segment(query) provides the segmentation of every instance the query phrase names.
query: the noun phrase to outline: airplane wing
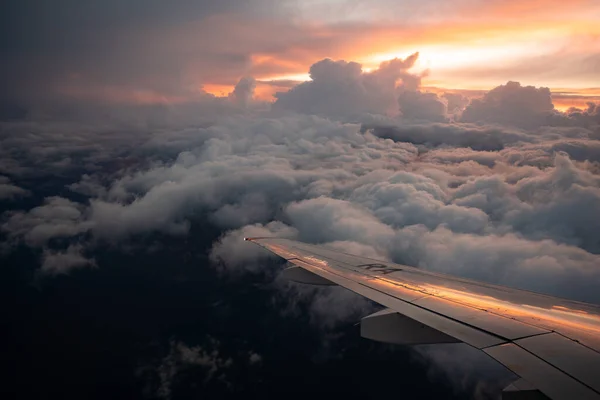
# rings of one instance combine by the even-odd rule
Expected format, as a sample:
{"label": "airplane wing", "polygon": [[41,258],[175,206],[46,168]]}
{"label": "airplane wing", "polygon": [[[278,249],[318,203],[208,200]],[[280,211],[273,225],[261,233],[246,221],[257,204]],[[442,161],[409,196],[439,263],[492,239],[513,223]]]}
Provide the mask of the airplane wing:
{"label": "airplane wing", "polygon": [[361,319],[361,336],[388,343],[413,344],[464,342],[487,353],[521,378],[503,390],[503,399],[540,398],[563,399],[600,399],[600,306],[562,299],[536,293],[425,271],[421,269],[353,255],[319,246],[281,238],[244,238],[284,258],[291,266],[282,272],[290,280],[304,283],[341,286],[383,305],[386,309]]}

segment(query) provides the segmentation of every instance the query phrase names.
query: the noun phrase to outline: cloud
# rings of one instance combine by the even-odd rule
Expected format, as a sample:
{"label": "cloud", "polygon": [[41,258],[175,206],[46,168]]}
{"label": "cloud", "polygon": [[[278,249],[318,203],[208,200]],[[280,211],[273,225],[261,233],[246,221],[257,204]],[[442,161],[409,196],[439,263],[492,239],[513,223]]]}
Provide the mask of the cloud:
{"label": "cloud", "polygon": [[[22,118],[35,109],[66,101],[78,102],[101,98],[105,102],[137,103],[146,102],[160,103],[193,99],[203,85],[234,86],[243,75],[265,80],[302,74],[314,60],[323,58],[372,60],[390,52],[403,53],[416,48],[425,48],[441,70],[435,78],[442,78],[456,88],[457,79],[473,81],[478,78],[484,85],[508,79],[537,79],[552,78],[554,83],[566,82],[579,86],[597,79],[597,46],[593,39],[594,27],[579,19],[590,12],[590,4],[584,1],[571,6],[567,14],[561,9],[561,19],[554,18],[551,33],[546,22],[537,21],[535,26],[506,26],[515,15],[541,15],[547,11],[557,12],[557,8],[545,2],[543,9],[508,6],[503,2],[456,1],[450,6],[437,0],[414,8],[410,3],[344,1],[333,4],[299,3],[294,1],[250,0],[194,1],[176,0],[168,5],[156,0],[119,2],[92,0],[83,5],[67,0],[56,1],[53,8],[39,14],[40,0],[25,0],[5,7],[0,20],[2,28],[0,77],[3,91],[0,97],[0,114],[8,118]],[[493,43],[491,53],[483,49],[484,58],[497,57],[498,62],[481,68],[469,57],[459,56],[465,52],[477,53],[482,47],[475,41],[483,37]],[[573,21],[581,22],[580,29],[591,34],[589,38],[572,32]],[[506,42],[519,52],[516,56],[506,57]],[[458,69],[445,65],[450,56],[453,64],[458,60]],[[531,38],[530,29],[539,29],[542,33]],[[451,52],[455,48],[460,55],[454,58]],[[488,17],[482,25],[481,15]]]}
{"label": "cloud", "polygon": [[[510,82],[469,103],[460,122],[446,121],[447,103],[461,104],[465,99],[420,92],[420,75],[409,72],[419,55],[415,54],[405,59],[393,59],[368,72],[355,62],[323,60],[311,66],[311,79],[280,95],[272,110],[246,108],[253,96],[254,80],[242,78],[228,100],[208,97],[195,114],[186,106],[160,108],[160,124],[148,109],[129,115],[134,121],[110,120],[100,128],[97,122],[65,124],[55,115],[43,124],[30,120],[3,123],[11,135],[4,133],[0,162],[18,176],[36,178],[41,171],[55,171],[70,177],[66,187],[87,198],[83,203],[56,196],[29,210],[7,212],[1,229],[12,241],[22,241],[33,247],[53,249],[51,254],[76,254],[75,249],[64,252],[68,245],[88,246],[100,242],[120,243],[133,236],[158,232],[185,237],[194,221],[206,221],[224,233],[211,251],[211,260],[225,273],[259,272],[273,264],[241,239],[245,236],[281,235],[315,243],[331,243],[399,262],[476,277],[493,282],[525,283],[539,290],[555,291],[560,279],[599,279],[591,266],[598,258],[597,228],[584,217],[596,213],[599,197],[597,135],[589,123],[598,114],[595,104],[584,111],[562,114],[553,110],[549,91]],[[562,121],[576,121],[585,115],[586,124],[543,126],[540,117],[559,116]],[[586,283],[574,284],[580,297],[595,298]],[[439,259],[425,251],[431,240],[441,255]],[[488,252],[463,248],[465,242],[477,243]],[[213,105],[222,106],[222,114],[210,116]],[[384,115],[391,107],[402,112],[400,116]],[[447,271],[440,263],[449,259],[453,269]],[[566,265],[562,268],[542,266],[542,256],[546,265]],[[201,119],[188,118],[188,114],[202,115]],[[58,239],[65,246],[53,247]],[[536,272],[544,279],[532,279]]]}
{"label": "cloud", "polygon": [[428,365],[428,376],[432,382],[445,378],[451,381],[455,392],[469,393],[473,399],[496,399],[500,392],[517,378],[514,374],[482,352],[464,344],[446,344],[442,346],[436,345],[413,346],[415,362]]}
{"label": "cloud", "polygon": [[252,364],[259,364],[262,362],[262,358],[259,354],[252,352],[251,352],[249,356],[249,363]]}
{"label": "cloud", "polygon": [[389,121],[384,123],[365,123],[363,129],[372,131],[375,136],[392,139],[397,142],[406,142],[429,147],[446,145],[456,147],[470,148],[474,150],[497,151],[504,149],[508,145],[514,145],[520,142],[530,142],[536,140],[525,132],[507,127],[485,125],[481,126],[469,124],[410,123],[395,121]]}
{"label": "cloud", "polygon": [[277,303],[280,298],[285,298],[285,306],[281,311],[284,316],[296,316],[304,309],[299,305],[306,305],[309,316],[309,322],[315,327],[321,330],[322,334],[326,335],[342,325],[357,323],[364,316],[377,311],[380,307],[363,297],[340,287],[320,287],[290,282],[280,277],[274,281],[274,286],[277,290],[273,301]]}
{"label": "cloud", "polygon": [[247,237],[284,237],[293,239],[297,234],[295,229],[279,222],[272,222],[264,226],[258,224],[246,226],[240,229],[228,232],[223,236],[213,246],[210,253],[210,258],[212,262],[224,269],[226,273],[233,274],[243,272],[254,272],[264,270],[269,260],[273,260],[277,258],[266,252],[254,244],[242,240]]}
{"label": "cloud", "polygon": [[11,181],[6,177],[0,176],[0,200],[10,200],[18,197],[22,197],[30,195],[30,192],[26,190],[14,185],[10,183]]}
{"label": "cloud", "polygon": [[98,264],[92,259],[87,259],[83,253],[84,249],[82,245],[70,245],[66,251],[54,251],[49,249],[45,249],[42,258],[42,262],[41,273],[49,275],[67,274],[73,269],[92,266],[93,268]]}
{"label": "cloud", "polygon": [[447,118],[448,105],[444,100],[444,98],[440,98],[434,93],[423,93],[417,90],[410,91],[406,90],[402,90],[398,98],[398,101],[402,115],[406,118],[421,120],[436,121],[444,122]]}
{"label": "cloud", "polygon": [[225,372],[233,365],[233,359],[222,356],[219,351],[220,341],[210,338],[208,345],[204,348],[200,346],[189,346],[180,341],[171,341],[169,354],[165,356],[157,371],[161,382],[156,394],[158,398],[169,399],[172,397],[172,388],[174,381],[181,372],[194,367],[199,367],[202,371],[204,385],[215,379],[225,379]]}
{"label": "cloud", "polygon": [[397,82],[402,81],[406,90],[415,91],[420,83],[420,76],[408,72],[418,58],[418,52],[404,59],[395,58],[389,61],[382,62],[377,69],[369,72],[364,72],[361,64],[342,60],[334,61],[330,59],[321,60],[310,67],[310,73],[311,81],[301,83],[287,92],[280,92],[275,95],[277,99],[273,105],[274,109],[290,110],[307,114],[345,116],[366,113],[392,114],[397,113]]}
{"label": "cloud", "polygon": [[154,389],[152,395],[162,399],[169,399],[179,397],[181,390],[191,384],[192,390],[196,389],[200,393],[214,393],[216,388],[220,393],[239,392],[248,381],[247,375],[240,379],[239,375],[240,370],[247,374],[256,369],[261,367],[263,360],[263,356],[252,349],[237,349],[230,344],[209,336],[202,339],[200,344],[192,345],[181,340],[173,339],[169,341],[166,355],[160,360],[158,365],[148,366],[139,370],[138,374],[145,374],[146,378]]}
{"label": "cloud", "polygon": [[[103,268],[106,258],[98,254],[106,243],[117,253],[133,241],[168,234],[195,244],[206,236],[218,237],[212,245],[202,242],[212,265],[221,275],[236,278],[249,273],[273,280],[271,302],[284,296],[290,315],[306,309],[314,326],[330,332],[375,310],[374,304],[341,288],[317,288],[285,282],[276,275],[282,262],[241,239],[246,236],[281,236],[304,240],[361,255],[587,301],[599,302],[600,228],[593,222],[600,218],[600,107],[596,104],[562,113],[554,109],[550,90],[509,82],[472,101],[461,95],[428,93],[421,85],[426,73],[418,72],[417,55],[388,60],[369,70],[368,58],[390,50],[390,42],[401,53],[427,43],[470,45],[472,38],[513,40],[495,32],[516,14],[558,10],[558,0],[541,10],[531,1],[506,9],[504,2],[434,2],[416,8],[404,2],[357,5],[353,1],[319,7],[319,16],[302,14],[306,6],[271,0],[177,1],[56,1],[41,14],[37,0],[23,0],[6,7],[0,15],[0,86],[0,200],[4,200],[0,232],[9,249],[39,255],[39,272],[49,277],[88,267]],[[193,382],[228,385],[227,373],[234,368],[229,348],[215,339],[196,346],[173,338],[157,370],[159,397],[173,398],[174,382],[196,370]],[[595,81],[598,56],[570,49],[531,61],[524,76],[543,79],[540,70],[553,79],[569,70],[568,82]],[[486,80],[524,72],[507,64],[481,70],[467,60],[455,76],[467,75],[471,83],[481,73]],[[258,102],[265,80],[282,89],[272,107]],[[244,348],[242,362],[259,367],[263,356]],[[210,86],[234,89],[220,98],[206,92]],[[310,82],[294,81],[310,64]],[[494,15],[484,30],[481,15]],[[465,382],[459,368],[453,368],[457,381]],[[560,21],[554,32],[572,28]],[[436,358],[451,364],[452,354]],[[568,10],[580,13],[582,2]],[[406,23],[388,20],[399,15]],[[364,65],[351,61],[358,54]],[[481,13],[486,6],[498,12]]]}
{"label": "cloud", "polygon": [[596,103],[591,101],[588,101],[585,108],[582,109],[573,107],[568,110],[567,113],[568,118],[574,125],[588,127],[592,127],[600,125],[600,103]]}
{"label": "cloud", "polygon": [[480,235],[455,233],[444,227],[439,227],[432,231],[418,225],[405,228],[399,231],[391,251],[393,260],[417,265],[427,269],[445,273],[456,274],[478,280],[543,292],[554,295],[575,298],[585,301],[598,303],[600,298],[593,288],[600,280],[600,272],[597,267],[600,257],[577,247],[560,244],[548,239],[539,240],[527,240],[516,234],[498,234]]}
{"label": "cloud", "polygon": [[[81,268],[104,267],[100,251],[108,245],[113,252],[123,251],[133,242],[170,234],[183,243],[196,243],[211,235],[214,243],[201,243],[220,278],[239,279],[246,273],[267,282],[268,302],[286,316],[307,315],[310,325],[326,337],[335,338],[335,331],[378,309],[372,302],[339,287],[322,288],[287,282],[279,275],[283,261],[242,239],[249,236],[281,236],[316,243],[347,252],[431,270],[591,302],[600,302],[597,288],[600,283],[599,227],[591,222],[600,217],[600,173],[596,106],[563,114],[546,106],[546,90],[513,85],[494,90],[462,115],[478,115],[477,121],[466,122],[458,117],[465,98],[430,94],[419,86],[421,75],[409,73],[413,59],[395,59],[368,73],[357,63],[328,60],[313,64],[313,81],[294,86],[269,110],[255,100],[253,79],[242,79],[229,97],[218,98],[207,94],[193,103],[117,107],[80,105],[77,115],[54,108],[17,120],[0,122],[0,171],[7,176],[0,184],[22,186],[32,191],[27,200],[2,214],[0,229],[8,251],[30,246],[39,257],[39,271],[46,279]],[[221,344],[189,345],[174,339],[162,361],[155,369],[155,389],[164,398],[174,397],[174,382],[187,379],[227,388],[232,356]],[[483,395],[495,390],[456,371],[456,385]],[[240,358],[245,365],[261,366],[261,356],[246,348]],[[509,106],[511,96],[522,98],[519,111]]]}
{"label": "cloud", "polygon": [[[331,243],[398,262],[556,293],[560,280],[572,282],[574,297],[596,299],[587,283],[599,281],[592,265],[598,261],[597,227],[588,223],[582,210],[593,213],[600,200],[598,189],[600,185],[592,163],[596,160],[594,132],[582,127],[540,127],[533,130],[461,123],[420,122],[382,117],[383,124],[373,117],[372,128],[309,115],[278,115],[276,111],[261,113],[253,111],[249,114],[234,113],[207,126],[195,126],[131,137],[127,143],[115,135],[114,145],[109,134],[95,156],[88,156],[94,168],[68,187],[89,197],[89,203],[77,203],[57,196],[46,199],[44,204],[27,211],[12,211],[5,215],[2,230],[10,237],[41,248],[56,240],[121,242],[132,236],[158,232],[176,235],[189,235],[189,226],[200,218],[225,232],[212,249],[211,258],[223,273],[261,272],[274,266],[259,249],[244,243],[242,237],[280,235],[316,243]],[[107,154],[118,154],[113,147],[130,149],[122,156],[125,161],[111,172],[101,166]],[[66,140],[52,140],[53,153],[67,156],[81,150]],[[85,146],[98,135],[93,133],[80,141]],[[26,140],[12,144],[22,150],[27,149]],[[33,146],[29,158],[44,152]],[[464,243],[478,243],[473,249],[462,247]],[[328,73],[328,65],[316,75]],[[356,77],[365,75],[357,69]],[[439,249],[430,255],[429,248]]]}
{"label": "cloud", "polygon": [[233,92],[230,95],[230,99],[237,105],[243,107],[247,107],[253,99],[256,86],[256,82],[254,78],[250,77],[244,77],[239,80],[235,87]]}
{"label": "cloud", "polygon": [[546,174],[521,180],[516,186],[516,195],[526,203],[526,207],[507,216],[508,221],[514,229],[531,237],[548,237],[558,238],[561,242],[573,244],[594,253],[600,253],[600,244],[596,231],[588,222],[600,216],[600,177],[592,173],[578,169],[566,155],[557,154],[555,161],[555,166],[551,173]]}
{"label": "cloud", "polygon": [[290,204],[287,208],[286,212],[293,226],[299,230],[301,240],[318,243],[337,240],[346,241],[371,241],[375,243],[383,241],[393,233],[391,228],[374,217],[369,211],[347,201],[321,197]]}
{"label": "cloud", "polygon": [[441,96],[447,103],[447,108],[450,113],[462,112],[466,106],[470,103],[470,99],[466,96],[460,93],[445,93]]}
{"label": "cloud", "polygon": [[554,109],[550,90],[546,88],[536,88],[532,86],[522,86],[517,82],[509,82],[505,85],[498,86],[487,93],[480,99],[473,99],[461,115],[461,122],[486,122],[528,128],[533,128],[542,125],[548,124],[548,120]]}
{"label": "cloud", "polygon": [[86,220],[83,214],[85,207],[80,204],[61,197],[49,197],[44,200],[44,204],[34,208],[26,212],[10,212],[6,215],[7,219],[1,226],[2,231],[6,233],[13,238],[22,238],[29,246],[42,247],[52,239],[57,238],[71,238],[87,232],[94,224]]}

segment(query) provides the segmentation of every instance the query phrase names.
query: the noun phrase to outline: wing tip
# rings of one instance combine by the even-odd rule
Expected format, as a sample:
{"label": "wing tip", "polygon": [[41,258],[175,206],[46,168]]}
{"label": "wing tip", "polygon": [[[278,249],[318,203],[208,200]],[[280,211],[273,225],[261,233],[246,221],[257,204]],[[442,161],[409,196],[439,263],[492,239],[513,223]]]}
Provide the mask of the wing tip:
{"label": "wing tip", "polygon": [[246,241],[253,241],[263,239],[272,239],[275,237],[244,237],[243,240]]}

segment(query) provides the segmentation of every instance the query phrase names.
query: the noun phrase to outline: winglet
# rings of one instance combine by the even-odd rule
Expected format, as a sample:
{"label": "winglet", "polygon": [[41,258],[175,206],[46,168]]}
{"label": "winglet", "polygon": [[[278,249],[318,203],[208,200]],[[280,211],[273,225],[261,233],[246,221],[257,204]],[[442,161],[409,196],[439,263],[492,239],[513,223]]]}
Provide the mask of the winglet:
{"label": "winglet", "polygon": [[260,239],[276,239],[273,237],[244,237],[243,241],[254,241]]}

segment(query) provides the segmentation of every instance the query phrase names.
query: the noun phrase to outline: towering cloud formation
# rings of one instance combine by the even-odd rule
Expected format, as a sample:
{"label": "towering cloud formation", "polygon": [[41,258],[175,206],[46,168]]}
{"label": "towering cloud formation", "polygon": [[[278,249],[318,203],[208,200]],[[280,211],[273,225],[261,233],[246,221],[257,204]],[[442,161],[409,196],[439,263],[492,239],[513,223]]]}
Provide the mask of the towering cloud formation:
{"label": "towering cloud formation", "polygon": [[230,96],[233,102],[239,106],[243,107],[247,107],[253,99],[254,93],[256,86],[256,82],[254,78],[250,77],[244,77],[239,80]]}
{"label": "towering cloud formation", "polygon": [[435,93],[423,93],[417,90],[413,91],[407,90],[402,90],[399,95],[398,100],[399,107],[403,117],[412,119],[421,120],[437,121],[440,122],[445,121],[448,109],[448,106],[444,99],[440,99]]}
{"label": "towering cloud formation", "polygon": [[312,80],[301,84],[287,92],[276,94],[277,100],[274,105],[275,109],[286,109],[308,114],[342,116],[357,115],[362,113],[389,114],[397,114],[397,100],[398,90],[397,85],[401,80],[406,87],[413,91],[418,88],[420,80],[419,76],[408,72],[418,58],[418,52],[404,59],[395,59],[381,63],[378,69],[370,72],[363,72],[361,64],[355,62],[337,61],[326,59],[313,64],[310,69],[310,76]]}
{"label": "towering cloud formation", "polygon": [[542,125],[548,124],[548,120],[554,109],[549,88],[536,88],[532,86],[522,86],[517,82],[509,82],[505,85],[501,85],[486,93],[482,99],[473,100],[462,114],[462,122],[488,122],[527,128],[533,128]]}

